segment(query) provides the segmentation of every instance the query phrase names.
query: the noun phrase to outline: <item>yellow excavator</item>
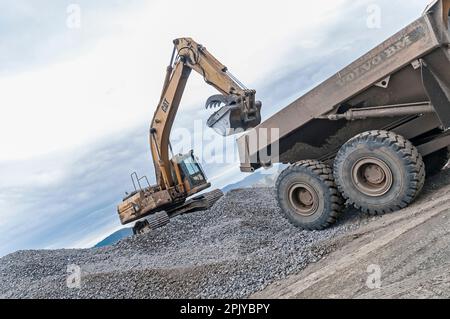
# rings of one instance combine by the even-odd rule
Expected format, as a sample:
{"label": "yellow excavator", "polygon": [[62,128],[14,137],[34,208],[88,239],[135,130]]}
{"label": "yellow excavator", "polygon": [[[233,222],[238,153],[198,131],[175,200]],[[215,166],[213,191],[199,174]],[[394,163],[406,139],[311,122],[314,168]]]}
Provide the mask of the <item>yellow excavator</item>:
{"label": "yellow excavator", "polygon": [[170,142],[170,134],[181,100],[188,79],[192,70],[196,71],[204,78],[205,82],[218,90],[220,94],[212,96],[206,102],[206,109],[219,108],[207,121],[207,125],[223,136],[227,136],[243,132],[257,126],[261,121],[261,102],[255,100],[256,91],[247,89],[241,82],[228,71],[227,67],[222,64],[202,46],[190,38],[179,38],[174,41],[174,48],[166,75],[161,96],[152,121],[149,134],[150,146],[155,169],[156,185],[150,185],[146,177],[139,177],[135,172],[131,175],[134,191],[127,195],[118,206],[118,214],[123,225],[136,222],[133,228],[134,234],[142,234],[167,224],[171,218],[182,214],[209,209],[223,194],[219,189],[193,197],[211,187],[202,168],[193,152],[182,155],[174,155],[170,158],[171,147]]}

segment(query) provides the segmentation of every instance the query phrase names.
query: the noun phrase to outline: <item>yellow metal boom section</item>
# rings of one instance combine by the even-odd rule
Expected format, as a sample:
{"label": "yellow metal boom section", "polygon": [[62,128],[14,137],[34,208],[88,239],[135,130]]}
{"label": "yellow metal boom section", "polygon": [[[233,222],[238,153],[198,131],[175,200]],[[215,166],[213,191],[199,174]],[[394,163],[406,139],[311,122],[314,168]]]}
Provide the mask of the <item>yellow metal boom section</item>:
{"label": "yellow metal boom section", "polygon": [[[256,91],[248,89],[228,72],[227,68],[221,63],[202,46],[190,38],[181,38],[173,41],[175,46],[170,65],[168,67],[160,101],[151,124],[150,135],[150,142],[152,155],[155,166],[155,171],[158,185],[163,189],[170,189],[178,186],[180,192],[184,192],[178,166],[171,162],[169,155],[169,140],[172,127],[187,81],[192,69],[200,74],[204,79],[206,83],[214,87],[225,97],[232,98],[235,108],[239,108],[239,115],[245,123],[253,120],[252,127],[256,126],[260,121],[259,109],[261,104],[255,105],[255,95]],[[178,181],[173,180],[175,175]]]}

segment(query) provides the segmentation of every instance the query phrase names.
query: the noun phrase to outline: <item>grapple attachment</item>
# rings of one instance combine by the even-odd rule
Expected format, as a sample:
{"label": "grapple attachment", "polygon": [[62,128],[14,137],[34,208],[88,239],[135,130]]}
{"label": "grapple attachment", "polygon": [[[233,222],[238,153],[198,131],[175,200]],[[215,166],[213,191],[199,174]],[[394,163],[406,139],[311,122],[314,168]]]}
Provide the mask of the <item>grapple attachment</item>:
{"label": "grapple attachment", "polygon": [[209,98],[206,103],[206,109],[220,107],[220,109],[211,115],[207,122],[207,126],[215,130],[219,134],[223,136],[228,136],[244,132],[255,127],[261,123],[261,102],[250,99],[245,99],[234,96],[214,95]]}

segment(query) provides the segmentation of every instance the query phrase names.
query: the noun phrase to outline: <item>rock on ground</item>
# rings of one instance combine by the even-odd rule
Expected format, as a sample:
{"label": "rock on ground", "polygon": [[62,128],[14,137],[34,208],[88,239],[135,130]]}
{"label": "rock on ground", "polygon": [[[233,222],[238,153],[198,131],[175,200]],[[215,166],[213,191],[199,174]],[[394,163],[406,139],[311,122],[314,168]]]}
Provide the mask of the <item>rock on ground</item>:
{"label": "rock on ground", "polygon": [[[111,247],[78,250],[22,251],[0,258],[0,298],[224,298],[245,297],[264,288],[270,283],[283,278],[304,268],[309,264],[316,262],[334,248],[327,244],[329,240],[369,222],[373,218],[349,211],[334,228],[319,232],[302,231],[289,224],[280,214],[273,189],[261,188],[232,191],[218,201],[211,210],[178,217],[172,220],[170,224],[149,234],[126,239]],[[78,265],[81,270],[81,288],[67,288],[68,265]]]}

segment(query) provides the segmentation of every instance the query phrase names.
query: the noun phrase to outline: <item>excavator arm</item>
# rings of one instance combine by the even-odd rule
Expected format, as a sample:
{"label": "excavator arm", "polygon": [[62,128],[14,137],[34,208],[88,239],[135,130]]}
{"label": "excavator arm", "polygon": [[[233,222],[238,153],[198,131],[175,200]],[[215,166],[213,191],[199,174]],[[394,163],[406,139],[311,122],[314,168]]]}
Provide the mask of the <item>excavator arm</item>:
{"label": "excavator arm", "polygon": [[215,58],[202,46],[189,38],[182,38],[174,40],[174,48],[163,86],[161,97],[152,120],[150,130],[150,146],[155,169],[156,185],[142,188],[140,182],[144,178],[139,178],[135,172],[131,176],[136,189],[126,196],[118,207],[118,212],[122,225],[137,221],[133,229],[136,234],[164,225],[172,217],[194,211],[206,210],[224,194],[219,190],[201,194],[188,200],[188,198],[203,191],[211,186],[192,151],[187,154],[170,157],[170,135],[186,84],[192,70],[196,71],[204,78],[205,82],[218,90],[220,94],[210,97],[206,103],[206,108],[222,107],[209,118],[207,125],[223,136],[239,133],[257,126],[261,121],[260,110],[262,104],[254,99],[256,91],[247,89],[242,83],[229,73],[228,69]]}
{"label": "excavator arm", "polygon": [[[245,131],[258,125],[261,121],[260,111],[261,103],[255,100],[256,91],[248,89],[228,71],[227,67],[221,63],[201,45],[190,38],[182,38],[174,40],[174,49],[170,63],[168,67],[160,101],[151,124],[150,135],[150,143],[158,183],[164,190],[180,185],[181,189],[181,174],[177,165],[171,162],[169,152],[170,134],[181,100],[188,79],[192,70],[196,71],[204,78],[205,82],[218,90],[221,94],[210,97],[206,103],[206,108],[222,106],[220,110],[214,113],[207,122],[208,126],[214,129],[220,134],[225,136]],[[179,182],[173,181],[176,176]],[[183,189],[178,190],[183,193]]]}

